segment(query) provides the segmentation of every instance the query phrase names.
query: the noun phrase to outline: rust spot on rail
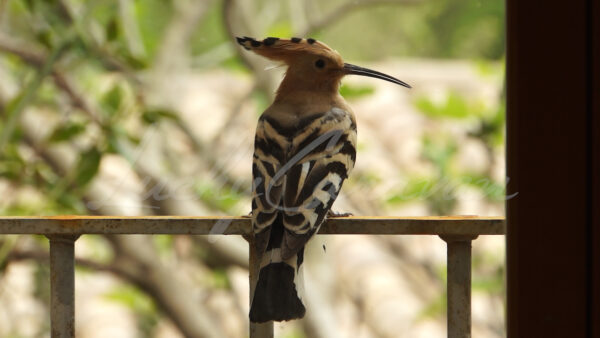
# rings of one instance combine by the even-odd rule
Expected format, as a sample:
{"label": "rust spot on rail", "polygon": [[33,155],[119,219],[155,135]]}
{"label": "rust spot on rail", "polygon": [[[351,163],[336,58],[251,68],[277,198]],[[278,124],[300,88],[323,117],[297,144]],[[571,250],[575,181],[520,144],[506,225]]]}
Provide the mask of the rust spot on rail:
{"label": "rust spot on rail", "polygon": [[40,216],[43,218],[57,220],[67,220],[80,219],[84,216],[72,215],[54,215],[50,216]]}
{"label": "rust spot on rail", "polygon": [[88,218],[89,220],[89,216],[69,215],[54,215],[52,216],[43,216],[40,218],[56,221],[63,227],[74,228],[80,228],[82,225],[85,219]]}

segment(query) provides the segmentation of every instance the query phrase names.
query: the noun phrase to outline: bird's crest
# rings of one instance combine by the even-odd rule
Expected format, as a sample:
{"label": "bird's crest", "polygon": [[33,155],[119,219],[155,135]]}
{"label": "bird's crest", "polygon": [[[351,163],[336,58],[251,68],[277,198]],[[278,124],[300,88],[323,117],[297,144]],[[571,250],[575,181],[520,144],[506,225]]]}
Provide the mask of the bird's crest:
{"label": "bird's crest", "polygon": [[294,37],[290,39],[282,39],[274,37],[269,37],[260,41],[250,37],[237,37],[237,42],[244,48],[255,53],[273,60],[281,61],[289,63],[295,58],[299,56],[313,55],[325,57],[329,59],[338,60],[342,62],[340,55],[334,50],[325,44],[312,38],[304,39]]}

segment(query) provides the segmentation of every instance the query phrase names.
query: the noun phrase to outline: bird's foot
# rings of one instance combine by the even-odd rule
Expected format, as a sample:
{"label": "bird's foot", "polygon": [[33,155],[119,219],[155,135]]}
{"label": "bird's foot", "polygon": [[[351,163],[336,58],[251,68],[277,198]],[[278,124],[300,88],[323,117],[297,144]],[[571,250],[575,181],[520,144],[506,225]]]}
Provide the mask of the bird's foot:
{"label": "bird's foot", "polygon": [[243,218],[251,218],[252,216],[252,211],[250,211],[249,214],[245,215],[240,216]]}
{"label": "bird's foot", "polygon": [[353,214],[348,212],[344,213],[338,213],[331,210],[329,210],[328,213],[328,217],[344,217],[353,216]]}

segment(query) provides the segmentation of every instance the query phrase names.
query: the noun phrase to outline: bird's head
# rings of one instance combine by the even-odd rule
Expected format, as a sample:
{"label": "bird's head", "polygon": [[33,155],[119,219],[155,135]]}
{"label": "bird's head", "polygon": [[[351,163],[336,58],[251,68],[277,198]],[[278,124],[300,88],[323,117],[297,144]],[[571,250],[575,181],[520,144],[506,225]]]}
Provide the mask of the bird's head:
{"label": "bird's head", "polygon": [[325,44],[310,38],[306,39],[297,38],[285,39],[270,37],[261,41],[248,37],[238,38],[237,42],[245,49],[275,61],[282,62],[288,66],[285,83],[291,86],[310,88],[317,90],[324,88],[332,88],[337,91],[341,78],[347,75],[358,75],[376,78],[391,82],[410,88],[408,84],[398,79],[386,74],[369,69],[350,64],[344,62],[340,54]]}

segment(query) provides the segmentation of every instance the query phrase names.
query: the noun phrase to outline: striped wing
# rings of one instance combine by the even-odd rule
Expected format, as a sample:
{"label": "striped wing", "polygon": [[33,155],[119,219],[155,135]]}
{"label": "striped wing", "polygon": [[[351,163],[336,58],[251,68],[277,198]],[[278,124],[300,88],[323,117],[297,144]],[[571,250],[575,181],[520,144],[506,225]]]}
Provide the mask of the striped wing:
{"label": "striped wing", "polygon": [[[356,151],[356,126],[350,114],[338,108],[334,108],[328,112],[309,116],[300,121],[295,128],[283,128],[274,119],[261,117],[257,130],[253,163],[254,192],[253,197],[253,228],[258,252],[264,252],[268,245],[273,248],[281,248],[282,259],[286,260],[300,250],[321,225],[340,191],[342,184],[354,166]],[[270,235],[273,228],[283,227],[274,231],[282,235],[274,237]],[[280,243],[268,243],[275,241]]]}

